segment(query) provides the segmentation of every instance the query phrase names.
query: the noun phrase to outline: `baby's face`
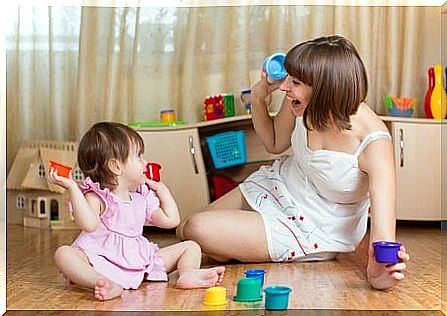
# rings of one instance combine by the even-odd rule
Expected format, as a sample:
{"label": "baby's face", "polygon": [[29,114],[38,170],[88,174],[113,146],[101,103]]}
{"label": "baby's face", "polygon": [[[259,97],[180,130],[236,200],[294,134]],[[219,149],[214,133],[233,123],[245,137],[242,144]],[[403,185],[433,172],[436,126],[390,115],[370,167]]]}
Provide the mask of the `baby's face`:
{"label": "baby's face", "polygon": [[143,157],[143,152],[138,148],[132,148],[129,154],[128,158],[124,164],[123,169],[123,176],[125,176],[127,181],[132,185],[138,186],[145,183],[146,179],[145,174],[145,169],[147,162]]}

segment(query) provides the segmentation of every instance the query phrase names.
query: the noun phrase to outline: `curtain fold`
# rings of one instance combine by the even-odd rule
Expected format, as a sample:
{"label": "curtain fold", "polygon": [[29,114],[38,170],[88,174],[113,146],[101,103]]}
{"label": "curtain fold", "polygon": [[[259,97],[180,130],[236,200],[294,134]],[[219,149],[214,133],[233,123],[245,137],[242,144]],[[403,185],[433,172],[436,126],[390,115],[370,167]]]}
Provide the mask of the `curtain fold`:
{"label": "curtain fold", "polygon": [[[367,68],[370,85],[367,102],[378,114],[386,114],[382,99],[384,95],[416,97],[419,103],[414,116],[424,116],[423,101],[427,85],[427,68],[441,61],[441,7],[369,7],[347,6],[260,6],[170,8],[129,7],[123,8],[101,7],[8,7],[7,52],[7,171],[11,165],[21,141],[38,139],[79,140],[86,129],[95,121],[110,120],[125,122],[158,120],[160,109],[175,108],[178,118],[190,122],[202,120],[203,113],[202,102],[206,96],[223,92],[235,94],[238,114],[243,114],[243,107],[239,102],[239,91],[248,88],[258,80],[263,59],[272,52],[285,52],[299,42],[323,35],[339,34],[347,37],[355,44]],[[282,97],[281,93],[276,93],[270,110],[277,110]]]}

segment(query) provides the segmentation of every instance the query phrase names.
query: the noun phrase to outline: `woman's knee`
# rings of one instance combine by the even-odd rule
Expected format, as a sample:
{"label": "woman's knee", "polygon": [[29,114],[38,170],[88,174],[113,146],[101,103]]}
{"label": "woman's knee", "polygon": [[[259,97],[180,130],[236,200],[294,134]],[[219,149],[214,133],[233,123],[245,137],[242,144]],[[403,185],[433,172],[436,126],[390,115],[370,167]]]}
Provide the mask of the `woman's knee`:
{"label": "woman's knee", "polygon": [[203,233],[204,231],[205,222],[207,215],[206,213],[197,213],[187,219],[183,226],[182,233],[182,235],[183,239],[190,240],[198,240]]}

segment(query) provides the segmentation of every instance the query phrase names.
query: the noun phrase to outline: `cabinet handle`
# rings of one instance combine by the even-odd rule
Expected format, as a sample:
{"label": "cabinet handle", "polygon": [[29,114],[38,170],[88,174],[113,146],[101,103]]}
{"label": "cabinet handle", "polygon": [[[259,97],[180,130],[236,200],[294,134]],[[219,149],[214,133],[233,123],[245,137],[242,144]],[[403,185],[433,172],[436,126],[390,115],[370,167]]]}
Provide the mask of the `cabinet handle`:
{"label": "cabinet handle", "polygon": [[400,167],[403,167],[404,165],[404,145],[403,130],[401,129],[399,129],[399,139],[400,157]]}
{"label": "cabinet handle", "polygon": [[192,136],[189,136],[189,140],[190,152],[194,167],[195,174],[197,174],[199,173],[197,164],[195,156],[196,152],[194,145],[193,138]]}

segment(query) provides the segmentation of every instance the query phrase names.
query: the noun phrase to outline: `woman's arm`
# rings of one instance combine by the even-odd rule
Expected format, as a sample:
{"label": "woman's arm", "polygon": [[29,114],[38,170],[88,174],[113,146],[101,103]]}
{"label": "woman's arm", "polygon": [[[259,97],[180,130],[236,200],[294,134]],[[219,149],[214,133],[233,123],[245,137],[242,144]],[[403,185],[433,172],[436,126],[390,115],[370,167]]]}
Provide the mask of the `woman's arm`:
{"label": "woman's arm", "polygon": [[160,201],[160,208],[156,210],[152,213],[151,220],[151,224],[159,227],[168,229],[177,227],[180,222],[180,217],[178,208],[176,203],[172,195],[167,187],[161,182],[157,182],[150,180],[146,180],[146,183],[150,189],[154,190]]}
{"label": "woman's arm", "polygon": [[281,153],[288,149],[291,145],[291,137],[295,124],[295,116],[291,110],[290,103],[291,101],[284,98],[280,109],[277,115],[273,119],[269,114],[265,99],[274,91],[277,90],[281,82],[268,83],[265,73],[264,71],[260,81],[252,87],[251,97],[252,111],[252,118],[254,129],[268,152],[273,153]]}
{"label": "woman's arm", "polygon": [[377,263],[374,256],[374,251],[371,243],[378,240],[389,241],[395,241],[396,235],[396,176],[392,143],[387,139],[379,139],[369,144],[365,149],[359,158],[359,167],[368,174],[371,205],[371,217],[370,240],[369,244],[367,274],[368,280],[372,287],[378,289],[386,289],[396,285],[401,280],[405,277],[404,272],[406,268],[406,262],[410,259],[403,246],[402,246],[399,252],[399,258],[403,261],[391,266]]}
{"label": "woman's arm", "polygon": [[98,228],[99,222],[99,215],[101,210],[102,202],[94,193],[88,193],[84,196],[76,183],[72,178],[71,172],[69,178],[67,178],[57,175],[56,170],[52,168],[49,173],[48,180],[51,183],[56,184],[68,190],[70,195],[73,211],[73,216],[76,222],[83,231],[92,232]]}

